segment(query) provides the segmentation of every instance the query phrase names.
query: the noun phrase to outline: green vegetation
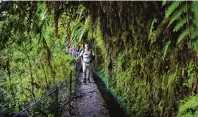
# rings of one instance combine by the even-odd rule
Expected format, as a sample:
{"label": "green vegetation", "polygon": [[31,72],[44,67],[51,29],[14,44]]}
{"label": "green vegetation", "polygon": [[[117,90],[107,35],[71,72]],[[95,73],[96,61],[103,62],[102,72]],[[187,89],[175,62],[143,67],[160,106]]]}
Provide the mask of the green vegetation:
{"label": "green vegetation", "polygon": [[197,106],[198,77],[197,73],[198,67],[198,60],[197,56],[198,50],[197,32],[198,24],[198,1],[188,2],[176,1],[178,2],[24,2],[19,4],[19,2],[14,2],[10,4],[1,12],[0,31],[1,38],[0,42],[1,46],[0,57],[0,77],[1,82],[0,87],[1,100],[1,105],[10,104],[5,107],[16,113],[20,107],[23,107],[41,96],[46,89],[51,87],[68,76],[68,71],[72,70],[72,59],[64,54],[64,49],[65,43],[71,43],[75,45],[87,41],[91,41],[96,55],[95,66],[95,70],[101,77],[106,84],[108,88],[126,111],[129,117],[135,116],[140,117],[148,116],[153,117],[158,117],[179,116],[177,117],[197,116]]}
{"label": "green vegetation", "polygon": [[[6,10],[2,12],[4,16],[2,18],[0,24],[1,41],[0,62],[0,92],[1,96],[0,101],[2,110],[6,110],[4,116],[9,116],[20,111],[24,108],[43,96],[59,82],[68,78],[69,83],[69,77],[70,71],[74,69],[74,65],[70,56],[65,55],[65,29],[64,25],[60,24],[58,29],[59,33],[58,37],[55,37],[53,23],[54,25],[53,15],[48,15],[46,4],[42,3],[30,2],[15,2],[8,4]],[[48,111],[50,107],[44,103],[41,110],[42,113],[51,113]]]}
{"label": "green vegetation", "polygon": [[[108,2],[103,4],[103,7],[97,8],[103,10],[99,18],[100,30],[101,33],[94,32],[98,35],[95,36],[96,53],[98,53],[96,60],[97,67],[96,71],[106,84],[109,89],[127,112],[128,116],[135,116],[139,117],[150,116],[160,117],[173,116],[196,116],[197,104],[196,105],[197,94],[197,76],[196,72],[197,68],[197,53],[196,49],[198,46],[196,43],[197,39],[196,27],[197,23],[196,14],[197,16],[197,2],[168,2],[164,3],[162,8],[160,2]],[[122,7],[126,8],[124,11]]]}

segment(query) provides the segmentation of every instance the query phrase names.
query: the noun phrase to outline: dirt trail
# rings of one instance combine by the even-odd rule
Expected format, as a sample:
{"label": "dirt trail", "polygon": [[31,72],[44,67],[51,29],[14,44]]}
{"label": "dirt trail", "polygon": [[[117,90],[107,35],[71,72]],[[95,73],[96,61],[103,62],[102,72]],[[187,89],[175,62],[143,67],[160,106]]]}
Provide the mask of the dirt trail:
{"label": "dirt trail", "polygon": [[83,74],[81,73],[79,73],[78,77],[78,81],[76,89],[76,94],[74,99],[71,104],[71,109],[70,114],[66,114],[66,113],[62,116],[67,117],[67,116],[74,117],[109,117],[109,111],[108,111],[106,103],[102,97],[97,86],[94,81],[92,77],[90,80],[91,80],[91,83],[82,83],[83,79]]}

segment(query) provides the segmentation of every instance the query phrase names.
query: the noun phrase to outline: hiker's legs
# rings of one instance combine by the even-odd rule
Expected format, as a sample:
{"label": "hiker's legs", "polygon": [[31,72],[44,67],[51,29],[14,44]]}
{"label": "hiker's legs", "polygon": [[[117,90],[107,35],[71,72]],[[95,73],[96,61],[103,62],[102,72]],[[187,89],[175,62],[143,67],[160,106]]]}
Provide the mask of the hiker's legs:
{"label": "hiker's legs", "polygon": [[92,64],[89,64],[88,69],[88,80],[90,83],[90,79],[93,75],[92,76],[93,69]]}
{"label": "hiker's legs", "polygon": [[84,79],[83,83],[86,83],[86,77],[87,67],[85,63],[83,61],[82,63],[83,71],[83,75]]}
{"label": "hiker's legs", "polygon": [[[89,81],[89,64],[87,64],[83,62],[83,75],[84,75],[84,81],[83,82],[86,83],[86,78],[88,78]],[[88,77],[85,77],[88,76]],[[90,81],[89,82],[90,82]]]}

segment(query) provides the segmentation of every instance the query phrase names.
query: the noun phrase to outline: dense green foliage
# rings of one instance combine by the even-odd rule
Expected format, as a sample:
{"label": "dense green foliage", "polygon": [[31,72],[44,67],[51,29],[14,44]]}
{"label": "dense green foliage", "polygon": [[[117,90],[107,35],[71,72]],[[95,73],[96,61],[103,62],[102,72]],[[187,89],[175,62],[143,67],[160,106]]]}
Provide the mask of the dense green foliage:
{"label": "dense green foliage", "polygon": [[178,22],[175,25],[175,27],[173,29],[174,32],[180,31],[182,32],[178,38],[177,43],[177,44],[181,42],[185,38],[189,38],[190,42],[191,40],[192,45],[191,45],[197,52],[198,53],[197,44],[198,42],[197,37],[198,35],[197,30],[198,26],[197,28],[198,22],[197,24],[198,16],[197,18],[198,12],[198,3],[196,2],[178,2],[180,1],[176,2],[171,3],[171,4],[166,11],[166,17],[170,17],[170,19],[169,26],[173,24],[174,22]]}
{"label": "dense green foliage", "polygon": [[[100,2],[100,3],[92,4],[87,7],[90,11],[90,15],[93,21],[92,30],[92,35],[88,37],[88,39],[94,37],[94,41],[95,49],[97,54],[96,59],[97,72],[105,82],[107,86],[127,112],[128,116],[135,116],[139,117],[144,116],[153,116],[157,117],[174,116],[196,116],[197,102],[196,103],[197,83],[197,51],[193,51],[198,47],[197,42],[197,33],[192,31],[197,31],[196,25],[197,25],[196,19],[197,11],[197,2],[168,2],[161,7],[161,2]],[[94,8],[99,11],[96,13],[91,11]],[[94,18],[98,15],[98,19]],[[189,19],[184,18],[189,16]]]}
{"label": "dense green foliage", "polygon": [[[8,5],[6,9],[2,12],[3,16],[0,23],[1,46],[0,57],[0,93],[1,111],[5,110],[5,116],[9,116],[20,111],[24,108],[43,96],[59,82],[69,77],[70,71],[74,69],[74,64],[72,64],[72,57],[65,55],[65,39],[66,35],[65,30],[65,26],[60,23],[59,26],[59,33],[58,38],[55,37],[54,30],[54,23],[53,14],[45,11],[49,10],[44,3],[28,2],[13,2]],[[46,105],[45,101],[39,108],[40,108],[39,112],[45,114],[41,116],[46,116],[51,113],[49,112],[52,105]],[[59,20],[63,20],[62,23],[65,23],[63,19],[65,18]]]}
{"label": "dense green foliage", "polygon": [[[4,95],[1,102],[10,104],[9,109],[22,106],[41,96],[46,87],[50,87],[68,75],[68,69],[72,69],[70,64],[71,58],[64,55],[64,48],[65,40],[74,44],[78,44],[84,41],[91,41],[96,55],[95,64],[95,71],[97,71],[106,84],[108,88],[126,111],[129,116],[143,117],[145,116],[156,117],[179,116],[185,117],[188,116],[197,116],[197,91],[198,93],[197,56],[198,51],[197,31],[198,23],[197,2],[178,2],[83,2],[48,2],[44,3],[28,2],[24,2],[21,6],[17,1],[6,9],[0,23],[1,27],[0,29],[1,41],[1,73],[1,95]],[[24,4],[28,10],[23,10]]]}

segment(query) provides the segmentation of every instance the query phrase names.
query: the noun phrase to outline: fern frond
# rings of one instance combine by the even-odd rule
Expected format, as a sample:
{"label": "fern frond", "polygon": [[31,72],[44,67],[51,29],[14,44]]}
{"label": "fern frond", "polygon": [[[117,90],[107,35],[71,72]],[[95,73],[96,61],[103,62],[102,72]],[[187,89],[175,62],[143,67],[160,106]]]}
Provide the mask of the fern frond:
{"label": "fern frond", "polygon": [[167,51],[171,42],[172,41],[168,41],[165,46],[163,50],[163,59],[166,57]]}
{"label": "fern frond", "polygon": [[154,29],[154,25],[157,21],[156,18],[154,18],[151,24],[151,26],[149,32],[149,37],[148,35],[149,39],[151,39],[151,38],[155,33]]}
{"label": "fern frond", "polygon": [[82,31],[81,32],[80,36],[79,37],[79,43],[81,41],[84,34],[90,29],[91,25],[91,20],[90,15],[86,20]]}
{"label": "fern frond", "polygon": [[171,17],[170,20],[169,25],[170,25],[176,20],[185,12],[186,12],[186,8],[185,5],[182,5],[182,7],[175,11]]}
{"label": "fern frond", "polygon": [[198,40],[196,40],[193,44],[193,48],[198,54]]}
{"label": "fern frond", "polygon": [[193,84],[193,80],[195,79],[195,73],[194,68],[193,61],[190,61],[189,65],[188,63],[187,73],[188,75],[188,79],[186,83],[185,84],[187,87],[192,88]]}
{"label": "fern frond", "polygon": [[166,11],[165,16],[165,17],[169,17],[178,7],[181,3],[181,1],[176,1],[174,2],[170,5]]}
{"label": "fern frond", "polygon": [[178,39],[177,42],[178,45],[189,33],[188,28],[186,28],[181,34]]}
{"label": "fern frond", "polygon": [[[176,77],[177,73],[176,75],[177,72],[174,72],[176,73],[172,74],[168,77],[168,81],[167,88],[171,90],[171,86],[172,86],[174,82],[176,82],[177,75]],[[177,71],[177,69],[175,70]]]}
{"label": "fern frond", "polygon": [[194,109],[198,107],[198,96],[196,95],[197,96],[192,96],[188,97],[181,101],[180,105],[179,106],[179,111],[177,115],[177,117],[185,116],[188,112],[189,111],[191,110],[189,109]]}
{"label": "fern frond", "polygon": [[197,23],[198,17],[198,2],[197,1],[193,1],[191,8],[192,13],[193,11],[194,16],[192,20],[193,21],[193,25],[194,23],[195,25],[198,29],[198,21]]}
{"label": "fern frond", "polygon": [[191,40],[196,39],[198,36],[198,28],[194,27],[193,28],[191,24],[192,29],[190,30],[191,32]]}
{"label": "fern frond", "polygon": [[79,28],[83,26],[83,24],[81,23],[79,23],[73,26],[71,26],[71,31],[74,32],[78,30]]}
{"label": "fern frond", "polygon": [[188,15],[184,16],[184,18],[176,24],[176,25],[173,30],[175,32],[176,32],[181,29],[181,27],[185,26],[183,25],[187,23],[187,16]]}
{"label": "fern frond", "polygon": [[72,36],[75,35],[76,32],[82,27],[83,27],[83,24],[81,23],[76,24],[75,26],[71,27],[71,34]]}
{"label": "fern frond", "polygon": [[78,15],[77,21],[80,21],[84,16],[84,14],[83,14],[85,10],[85,8],[81,6],[78,8],[80,8],[79,17]]}
{"label": "fern frond", "polygon": [[165,4],[166,6],[167,0],[162,0],[162,8]]}
{"label": "fern frond", "polygon": [[83,31],[85,32],[88,31],[88,30],[91,26],[91,17],[89,15],[85,22]]}
{"label": "fern frond", "polygon": [[79,35],[80,35],[83,29],[83,27],[80,27],[79,29],[75,31],[74,35],[72,35],[74,39],[75,37],[75,40],[78,36]]}

